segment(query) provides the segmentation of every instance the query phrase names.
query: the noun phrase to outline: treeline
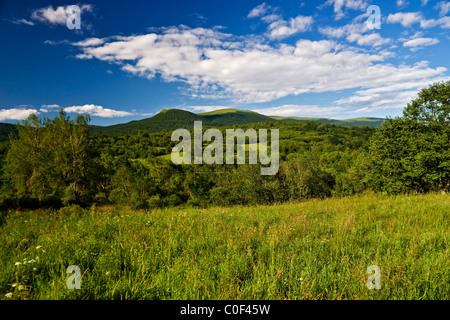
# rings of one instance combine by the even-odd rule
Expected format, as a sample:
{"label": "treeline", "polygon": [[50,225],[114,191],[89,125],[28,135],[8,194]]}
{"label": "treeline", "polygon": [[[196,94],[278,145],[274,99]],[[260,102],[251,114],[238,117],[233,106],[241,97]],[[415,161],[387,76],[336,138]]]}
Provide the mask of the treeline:
{"label": "treeline", "polygon": [[194,206],[267,204],[360,193],[369,190],[391,193],[421,193],[433,191],[448,191],[450,182],[450,82],[436,83],[420,92],[418,97],[405,108],[402,117],[387,120],[380,128],[355,127],[351,128],[317,123],[267,122],[234,126],[245,130],[249,128],[265,129],[278,128],[280,133],[280,168],[275,176],[262,176],[258,165],[176,165],[171,162],[170,153],[176,142],[170,141],[171,131],[117,136],[91,136],[88,127],[89,117],[80,115],[73,121],[62,112],[55,119],[41,119],[31,115],[0,147],[0,153],[2,182],[0,204],[3,208],[48,206],[105,204],[126,205],[135,209],[173,206],[185,204]]}

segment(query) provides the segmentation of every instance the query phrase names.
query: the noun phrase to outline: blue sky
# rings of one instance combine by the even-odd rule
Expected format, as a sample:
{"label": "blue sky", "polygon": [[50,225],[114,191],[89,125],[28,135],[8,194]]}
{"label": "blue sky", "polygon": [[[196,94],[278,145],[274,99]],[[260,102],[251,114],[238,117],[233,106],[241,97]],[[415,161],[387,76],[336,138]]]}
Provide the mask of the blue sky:
{"label": "blue sky", "polygon": [[[12,123],[25,118],[31,113],[52,117],[60,107],[69,114],[86,113],[91,114],[92,124],[107,125],[149,117],[166,108],[178,108],[196,112],[201,112],[231,107],[255,111],[269,115],[342,118],[400,116],[402,109],[421,89],[436,81],[449,80],[450,1],[414,0],[369,1],[363,0],[269,1],[244,0],[234,1],[91,1],[70,3],[61,1],[16,1],[2,0],[0,6],[0,121]],[[66,24],[70,14],[67,7],[76,4],[81,10],[81,29],[69,29]],[[381,12],[380,29],[371,28],[371,13],[366,10],[371,5],[379,6]]]}

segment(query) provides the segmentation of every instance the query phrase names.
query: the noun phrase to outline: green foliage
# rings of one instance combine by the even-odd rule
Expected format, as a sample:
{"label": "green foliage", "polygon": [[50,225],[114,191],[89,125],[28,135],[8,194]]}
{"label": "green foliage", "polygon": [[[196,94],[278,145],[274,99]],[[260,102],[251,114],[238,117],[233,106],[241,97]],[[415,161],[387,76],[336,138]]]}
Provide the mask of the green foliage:
{"label": "green foliage", "polygon": [[74,120],[69,120],[61,109],[59,116],[52,119],[40,119],[33,115],[23,121],[22,126],[17,126],[18,134],[10,138],[10,147],[6,157],[6,172],[18,196],[27,196],[42,200],[50,195],[61,199],[65,203],[84,203],[89,201],[92,185],[96,182],[93,177],[94,169],[92,165],[92,153],[89,149],[88,126],[88,118],[80,115]]}
{"label": "green foliage", "polygon": [[428,87],[423,89],[418,93],[418,97],[408,104],[403,113],[404,118],[413,120],[417,122],[429,123],[433,122],[437,122],[444,125],[450,125],[450,80],[446,82],[438,82],[434,83]]}
{"label": "green foliage", "polygon": [[94,134],[113,135],[136,134],[140,131],[151,133],[163,131],[171,131],[180,128],[184,128],[188,129],[193,127],[194,121],[202,121],[203,126],[208,127],[217,127],[272,122],[292,122],[299,123],[310,122],[326,124],[332,124],[338,126],[356,127],[361,126],[372,127],[376,127],[380,126],[384,119],[376,118],[359,118],[344,120],[338,120],[322,118],[275,117],[266,116],[255,112],[235,109],[225,109],[209,112],[196,114],[188,111],[176,109],[166,109],[152,117],[127,123],[104,127],[96,126],[91,126],[90,131]]}
{"label": "green foliage", "polygon": [[373,182],[373,189],[391,193],[412,192],[426,192],[438,190],[449,191],[450,183],[450,82],[438,82],[419,92],[418,98],[412,101],[404,110],[403,117],[389,120],[383,124],[382,128],[376,131],[371,141],[370,152],[370,162],[371,166],[370,177]]}

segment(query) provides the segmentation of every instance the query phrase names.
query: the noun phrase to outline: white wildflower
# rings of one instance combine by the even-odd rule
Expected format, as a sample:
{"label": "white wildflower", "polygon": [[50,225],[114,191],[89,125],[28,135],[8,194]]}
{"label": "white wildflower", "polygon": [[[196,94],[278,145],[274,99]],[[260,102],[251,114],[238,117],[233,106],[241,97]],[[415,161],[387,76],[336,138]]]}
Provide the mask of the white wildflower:
{"label": "white wildflower", "polygon": [[16,261],[15,266],[18,266],[22,264],[21,262],[17,262]]}
{"label": "white wildflower", "polygon": [[9,299],[12,298],[13,294],[14,293],[10,292],[6,294],[5,297]]}
{"label": "white wildflower", "polygon": [[18,288],[19,291],[22,290],[26,289],[25,288],[23,285],[19,285]]}

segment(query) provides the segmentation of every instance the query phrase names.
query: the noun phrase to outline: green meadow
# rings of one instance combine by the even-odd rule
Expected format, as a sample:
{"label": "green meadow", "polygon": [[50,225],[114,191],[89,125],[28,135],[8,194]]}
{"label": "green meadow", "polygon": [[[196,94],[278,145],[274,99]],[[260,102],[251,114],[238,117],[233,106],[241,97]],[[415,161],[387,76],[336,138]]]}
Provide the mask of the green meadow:
{"label": "green meadow", "polygon": [[[9,211],[2,214],[0,222],[0,293],[3,299],[292,299],[450,299],[450,261],[449,257],[450,227],[450,198],[448,194],[406,195],[390,196],[371,194],[264,206],[213,207],[206,209],[182,207],[137,211],[117,206],[93,206],[88,209],[73,206],[52,210]],[[69,276],[65,271],[69,265],[78,265],[81,271],[81,289],[68,290],[66,283]],[[368,277],[367,268],[372,265],[380,266],[381,273],[381,290],[368,290],[366,283]]]}

